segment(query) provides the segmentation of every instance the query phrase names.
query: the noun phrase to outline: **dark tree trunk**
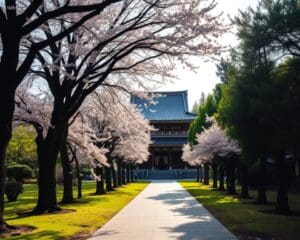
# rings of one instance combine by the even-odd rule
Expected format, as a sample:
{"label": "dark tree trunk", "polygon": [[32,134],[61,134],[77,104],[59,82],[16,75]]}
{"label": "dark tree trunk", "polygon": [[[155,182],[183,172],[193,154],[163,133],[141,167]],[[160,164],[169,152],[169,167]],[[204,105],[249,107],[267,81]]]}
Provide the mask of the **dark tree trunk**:
{"label": "dark tree trunk", "polygon": [[118,187],[117,180],[117,175],[114,167],[112,164],[111,169],[112,176],[113,182],[113,188],[117,188]]}
{"label": "dark tree trunk", "polygon": [[225,164],[226,174],[226,182],[225,180],[226,186],[226,190],[229,191],[229,171],[230,173],[229,168],[229,164],[230,160],[228,159],[227,159]]}
{"label": "dark tree trunk", "polygon": [[134,175],[133,166],[134,165],[130,164],[130,174],[131,182],[134,182]]}
{"label": "dark tree trunk", "polygon": [[64,138],[60,153],[62,166],[63,170],[63,197],[61,202],[64,203],[71,203],[75,201],[73,195],[73,176],[71,162],[69,158],[67,144],[67,132],[66,134],[64,137]]}
{"label": "dark tree trunk", "polygon": [[201,167],[197,166],[197,173],[196,182],[199,182],[200,180],[200,168]]}
{"label": "dark tree trunk", "polygon": [[199,166],[199,182],[203,183],[203,167],[201,166]]}
{"label": "dark tree trunk", "polygon": [[285,158],[285,152],[283,151],[278,154],[276,161],[277,162],[278,180],[278,189],[277,193],[276,210],[279,213],[284,214],[288,214],[290,211],[289,203],[288,198],[288,190],[290,185],[291,179],[291,165]]}
{"label": "dark tree trunk", "polygon": [[122,167],[121,162],[119,159],[117,162],[117,176],[118,174],[117,180],[117,184],[118,186],[122,186]]}
{"label": "dark tree trunk", "polygon": [[37,204],[33,212],[35,214],[41,214],[45,212],[52,212],[60,210],[57,203],[56,192],[56,160],[53,159],[53,156],[49,156],[49,152],[45,150],[45,147],[41,147],[43,148],[38,155],[39,168],[38,183],[38,199]]}
{"label": "dark tree trunk", "polygon": [[105,167],[106,184],[106,191],[113,191],[112,181],[111,174],[111,168],[109,167]]}
{"label": "dark tree trunk", "polygon": [[[6,124],[3,118],[5,116],[1,116],[0,119],[0,233],[8,230],[6,224],[4,220],[4,191],[6,175],[6,155],[7,147],[11,137],[11,121],[10,124],[7,120]],[[4,108],[2,105],[0,110]]]}
{"label": "dark tree trunk", "polygon": [[37,142],[37,148],[39,168],[38,183],[38,197],[37,204],[33,211],[34,214],[41,214],[45,212],[52,212],[61,210],[57,203],[56,190],[56,162],[58,154],[61,149],[63,141],[64,136],[67,131],[68,126],[67,121],[64,117],[63,118],[64,114],[59,103],[60,102],[56,102],[54,108],[52,116],[51,124],[53,127],[49,129],[46,138]]}
{"label": "dark tree trunk", "polygon": [[268,200],[267,202],[266,187],[266,156],[262,156],[260,159],[259,166],[259,175],[258,190],[258,194],[257,203],[260,204],[267,204]]}
{"label": "dark tree trunk", "polygon": [[82,198],[82,177],[80,171],[79,162],[75,154],[74,158],[76,169],[77,185],[77,198]]}
{"label": "dark tree trunk", "polygon": [[210,164],[206,163],[204,165],[204,180],[203,184],[205,185],[209,185],[209,165]]}
{"label": "dark tree trunk", "polygon": [[127,180],[126,178],[127,182],[128,183],[132,182],[130,180],[130,171],[129,164],[127,164],[126,167],[126,176]]}
{"label": "dark tree trunk", "polygon": [[219,169],[219,190],[223,191],[224,189],[225,191],[224,182],[224,168],[223,164],[220,164]]}
{"label": "dark tree trunk", "polygon": [[[8,226],[4,220],[4,190],[6,174],[6,153],[8,144],[11,138],[12,130],[12,121],[14,110],[15,104],[14,100],[15,94],[16,89],[18,85],[18,80],[16,75],[16,71],[18,63],[19,53],[19,39],[16,39],[15,25],[13,28],[2,29],[1,39],[2,43],[2,51],[0,67],[0,76],[2,84],[0,91],[0,110],[1,114],[0,121],[0,232],[6,231]],[[15,21],[10,22],[14,25]]]}
{"label": "dark tree trunk", "polygon": [[122,183],[123,185],[127,184],[126,181],[125,167],[125,165],[126,164],[122,163]]}
{"label": "dark tree trunk", "polygon": [[235,178],[236,162],[235,156],[231,156],[233,157],[230,157],[228,171],[228,193],[231,194],[236,194]]}
{"label": "dark tree trunk", "polygon": [[212,167],[213,179],[213,188],[218,188],[218,173],[217,175],[218,171],[218,164],[214,162],[212,162],[211,167]]}
{"label": "dark tree trunk", "polygon": [[241,195],[239,195],[243,198],[249,198],[248,183],[248,171],[247,166],[243,163],[241,163],[241,191]]}
{"label": "dark tree trunk", "polygon": [[100,181],[96,181],[96,190],[95,194],[97,195],[101,195],[106,193],[104,185],[104,179],[105,177],[103,173],[103,168],[101,167],[96,167],[95,172],[96,175],[100,177]]}

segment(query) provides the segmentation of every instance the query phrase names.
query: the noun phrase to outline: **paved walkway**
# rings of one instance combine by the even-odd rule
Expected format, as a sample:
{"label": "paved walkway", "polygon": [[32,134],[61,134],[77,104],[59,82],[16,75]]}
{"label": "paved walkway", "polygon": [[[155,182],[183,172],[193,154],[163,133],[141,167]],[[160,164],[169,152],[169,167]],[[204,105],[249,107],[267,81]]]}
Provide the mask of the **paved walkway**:
{"label": "paved walkway", "polygon": [[236,238],[200,204],[186,191],[175,181],[154,181],[150,184],[133,200],[107,223],[92,236],[89,240],[164,240],[168,239],[185,240],[235,240]]}

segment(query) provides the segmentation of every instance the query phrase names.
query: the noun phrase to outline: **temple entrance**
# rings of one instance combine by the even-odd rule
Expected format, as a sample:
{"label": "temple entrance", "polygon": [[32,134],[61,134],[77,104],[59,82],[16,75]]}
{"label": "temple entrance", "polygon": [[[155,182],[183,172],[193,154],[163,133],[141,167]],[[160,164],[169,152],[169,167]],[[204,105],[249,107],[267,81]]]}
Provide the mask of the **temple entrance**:
{"label": "temple entrance", "polygon": [[169,169],[170,163],[170,161],[169,156],[167,152],[160,152],[162,153],[157,153],[157,155],[155,155],[154,164],[155,169],[164,170]]}

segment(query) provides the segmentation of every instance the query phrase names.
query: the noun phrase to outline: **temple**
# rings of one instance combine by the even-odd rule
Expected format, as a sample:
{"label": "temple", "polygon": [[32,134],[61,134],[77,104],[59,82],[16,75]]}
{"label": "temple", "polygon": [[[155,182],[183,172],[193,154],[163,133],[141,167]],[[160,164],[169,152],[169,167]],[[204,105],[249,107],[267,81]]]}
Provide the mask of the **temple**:
{"label": "temple", "polygon": [[154,99],[155,104],[149,104],[149,101],[136,96],[132,96],[131,102],[139,107],[147,120],[151,121],[149,123],[157,129],[151,133],[152,144],[150,146],[150,156],[148,161],[139,166],[140,169],[165,170],[178,169],[184,169],[189,167],[182,161],[182,146],[187,143],[187,133],[190,123],[195,119],[196,115],[188,111],[188,104],[187,91],[178,91],[174,92],[155,92],[153,93],[160,96]]}

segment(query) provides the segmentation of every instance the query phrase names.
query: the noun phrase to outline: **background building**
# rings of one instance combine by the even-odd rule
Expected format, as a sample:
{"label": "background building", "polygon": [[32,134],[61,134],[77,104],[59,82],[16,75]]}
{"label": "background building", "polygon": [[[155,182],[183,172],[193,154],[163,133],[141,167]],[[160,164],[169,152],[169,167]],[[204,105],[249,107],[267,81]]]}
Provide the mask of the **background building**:
{"label": "background building", "polygon": [[153,92],[161,96],[154,98],[155,104],[149,104],[149,101],[136,96],[132,96],[131,101],[132,103],[137,105],[141,110],[144,115],[157,130],[152,132],[151,135],[152,143],[150,147],[150,152],[151,154],[148,161],[139,166],[140,169],[165,170],[182,169],[188,168],[182,160],[182,146],[187,143],[187,133],[190,123],[195,119],[196,115],[188,111],[187,91],[178,91],[174,92]]}

